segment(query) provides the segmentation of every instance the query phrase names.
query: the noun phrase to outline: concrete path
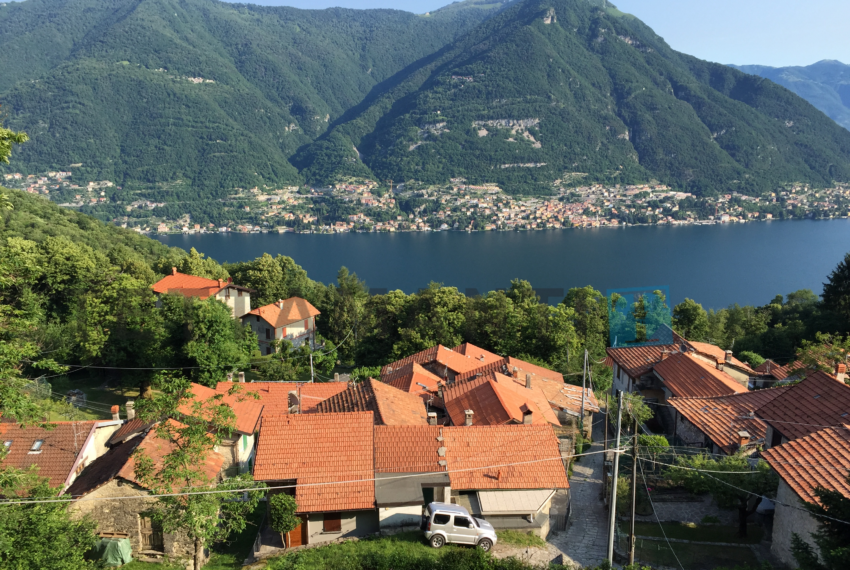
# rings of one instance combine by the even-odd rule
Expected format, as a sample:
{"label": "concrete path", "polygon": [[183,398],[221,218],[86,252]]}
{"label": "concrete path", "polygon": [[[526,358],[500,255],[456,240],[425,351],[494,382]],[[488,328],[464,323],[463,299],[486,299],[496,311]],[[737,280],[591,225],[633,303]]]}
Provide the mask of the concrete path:
{"label": "concrete path", "polygon": [[[573,476],[570,480],[572,507],[570,522],[566,532],[560,532],[549,538],[549,542],[564,554],[565,565],[571,563],[579,567],[599,565],[607,556],[608,514],[600,497],[602,485],[603,453],[597,453],[582,458],[580,462],[573,464]],[[604,436],[604,427],[601,414],[595,414],[597,423],[593,429],[593,443],[590,451],[602,452],[602,442]]]}

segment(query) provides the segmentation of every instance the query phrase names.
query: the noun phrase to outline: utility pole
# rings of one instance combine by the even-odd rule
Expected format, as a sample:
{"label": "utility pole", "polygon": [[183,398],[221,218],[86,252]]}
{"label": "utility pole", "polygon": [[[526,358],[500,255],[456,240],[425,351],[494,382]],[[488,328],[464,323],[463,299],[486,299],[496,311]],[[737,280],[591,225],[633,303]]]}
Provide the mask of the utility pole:
{"label": "utility pole", "polygon": [[314,383],[314,375],[313,358],[312,351],[310,354],[310,358],[311,378],[311,383]]}
{"label": "utility pole", "polygon": [[606,395],[606,400],[605,423],[605,427],[603,445],[603,450],[606,451],[608,450],[608,442],[609,420],[610,396],[607,392]]}
{"label": "utility pole", "polygon": [[617,486],[619,463],[620,449],[620,438],[622,415],[623,394],[622,390],[618,396],[618,409],[616,446],[614,452],[614,461],[613,470],[612,489],[610,501],[610,513],[609,530],[607,560],[613,565],[613,555],[615,534],[616,522],[616,508]]}
{"label": "utility pole", "polygon": [[586,378],[587,374],[588,360],[588,352],[585,348],[584,357],[583,377],[582,382],[582,395],[580,415],[579,421],[580,431],[582,438],[584,437],[583,433],[583,427],[585,404]]}
{"label": "utility pole", "polygon": [[631,510],[630,524],[629,547],[629,565],[634,564],[636,543],[635,530],[636,497],[637,491],[638,451],[639,427],[637,418],[634,418],[634,439],[632,453],[633,465],[632,469]]}

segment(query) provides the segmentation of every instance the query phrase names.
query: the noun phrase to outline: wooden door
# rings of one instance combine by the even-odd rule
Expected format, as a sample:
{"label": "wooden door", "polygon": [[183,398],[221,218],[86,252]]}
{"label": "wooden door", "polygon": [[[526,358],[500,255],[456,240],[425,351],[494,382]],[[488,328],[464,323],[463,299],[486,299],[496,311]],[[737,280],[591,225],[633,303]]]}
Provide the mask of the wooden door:
{"label": "wooden door", "polygon": [[301,546],[307,544],[307,529],[308,525],[302,516],[302,523],[300,524],[294,529],[288,533],[288,547]]}
{"label": "wooden door", "polygon": [[147,517],[140,517],[141,550],[146,551],[153,551],[164,552],[164,541],[161,527]]}

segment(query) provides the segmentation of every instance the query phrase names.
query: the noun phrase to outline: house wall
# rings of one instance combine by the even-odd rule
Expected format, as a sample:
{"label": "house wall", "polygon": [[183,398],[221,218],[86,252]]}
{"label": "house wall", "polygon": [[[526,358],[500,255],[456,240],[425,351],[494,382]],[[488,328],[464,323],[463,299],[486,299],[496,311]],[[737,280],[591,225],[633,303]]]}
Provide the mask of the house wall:
{"label": "house wall", "polygon": [[631,380],[624,370],[616,362],[614,365],[613,388],[613,394],[616,394],[618,390],[621,391],[631,391],[632,384]]}
{"label": "house wall", "polygon": [[84,445],[80,452],[74,465],[73,470],[66,481],[67,486],[70,486],[85,467],[102,455],[107,451],[106,442],[112,435],[123,423],[119,421],[114,422],[110,421],[97,424],[92,435],[90,431],[81,435],[80,445]]}
{"label": "house wall", "polygon": [[[98,524],[95,532],[120,532],[129,534],[134,559],[139,556],[141,545],[140,514],[150,507],[156,499],[108,500],[109,497],[146,496],[148,491],[126,480],[119,486],[120,479],[114,479],[105,485],[86,495],[86,499],[100,499],[74,502],[69,508],[72,517],[78,519],[87,515]],[[192,558],[194,550],[193,544],[184,532],[172,534],[164,534],[164,554],[170,557],[181,558]]]}
{"label": "house wall", "polygon": [[418,526],[421,520],[423,509],[423,505],[415,505],[411,506],[389,507],[382,507],[378,509],[378,515],[381,529],[396,528],[404,526]]}
{"label": "house wall", "polygon": [[250,294],[246,292],[240,291],[230,288],[224,288],[215,295],[216,299],[224,303],[230,307],[234,318],[240,318],[246,314],[251,310],[250,305]]}
{"label": "house wall", "polygon": [[376,509],[368,511],[351,511],[342,513],[341,522],[341,532],[331,533],[325,533],[323,529],[324,519],[324,513],[310,513],[308,517],[308,544],[316,544],[333,541],[345,537],[360,537],[378,533],[381,526]]}
{"label": "house wall", "polygon": [[696,427],[693,423],[688,420],[681,414],[676,411],[675,414],[676,419],[675,426],[675,435],[688,444],[698,444],[702,445],[705,443],[706,437],[704,433]]}
{"label": "house wall", "polygon": [[[796,568],[797,564],[791,552],[792,537],[794,533],[814,548],[815,552],[820,552],[811,537],[811,533],[815,532],[818,528],[816,519],[802,509],[804,504],[797,495],[784,480],[780,480],[776,498],[771,551],[781,562],[791,568]],[[792,508],[779,503],[790,505],[797,508]]]}

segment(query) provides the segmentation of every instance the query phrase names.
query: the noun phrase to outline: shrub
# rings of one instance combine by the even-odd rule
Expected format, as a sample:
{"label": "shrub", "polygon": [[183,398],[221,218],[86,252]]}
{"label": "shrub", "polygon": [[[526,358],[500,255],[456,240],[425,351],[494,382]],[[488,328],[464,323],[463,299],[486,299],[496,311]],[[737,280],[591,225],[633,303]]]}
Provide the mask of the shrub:
{"label": "shrub", "polygon": [[270,525],[273,530],[280,533],[284,541],[284,545],[287,546],[285,535],[289,532],[297,527],[301,522],[300,518],[296,516],[297,504],[294,497],[281,493],[270,495],[269,501],[270,515]]}

